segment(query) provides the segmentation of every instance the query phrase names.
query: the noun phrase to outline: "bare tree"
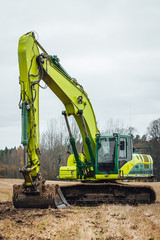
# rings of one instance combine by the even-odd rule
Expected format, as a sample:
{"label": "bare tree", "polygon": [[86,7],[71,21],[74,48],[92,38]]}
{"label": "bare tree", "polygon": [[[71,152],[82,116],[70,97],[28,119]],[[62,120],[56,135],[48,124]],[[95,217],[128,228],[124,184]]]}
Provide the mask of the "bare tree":
{"label": "bare tree", "polygon": [[12,178],[22,178],[22,176],[20,172],[19,171],[19,167],[20,169],[23,165],[22,158],[23,154],[23,150],[20,146],[18,149],[14,148],[8,149],[6,146],[5,150],[0,150],[0,175],[1,177]]}
{"label": "bare tree", "polygon": [[124,123],[117,119],[118,120],[109,119],[106,124],[106,128],[102,131],[102,134],[107,134],[107,135],[115,133],[125,134],[129,134],[134,136],[137,131],[134,127],[128,126],[130,127],[124,127]]}
{"label": "bare tree", "polygon": [[152,146],[151,153],[151,154],[153,158],[154,164],[154,173],[156,176],[156,178],[159,182],[160,180],[160,117],[159,119],[152,121],[147,129],[147,136],[149,140],[150,145]]}
{"label": "bare tree", "polygon": [[65,140],[66,135],[64,131],[63,130],[63,125],[60,121],[62,120],[59,120],[53,119],[49,121],[47,128],[47,130],[41,134],[41,138],[40,143],[41,154],[40,158],[42,175],[45,176],[46,179],[56,179],[57,175],[57,168],[58,158],[61,151],[62,151],[63,143]]}
{"label": "bare tree", "polygon": [[[55,179],[57,178],[58,166],[60,159],[60,155],[61,157],[61,163],[66,166],[68,157],[67,151],[64,151],[64,146],[66,146],[66,142],[68,139],[68,132],[66,126],[65,120],[61,118],[57,119],[53,119],[49,121],[47,128],[47,130],[41,134],[40,146],[41,154],[40,158],[42,175],[47,179]],[[69,120],[73,137],[75,138],[77,145],[77,150],[79,151],[81,147],[81,136],[77,125],[74,119],[70,117]],[[72,150],[70,147],[70,152],[72,152]],[[64,153],[62,157],[62,152]],[[69,141],[68,144],[69,145]]]}
{"label": "bare tree", "polygon": [[153,139],[152,140],[154,139],[156,141],[160,141],[160,118],[159,118],[156,120],[152,121],[147,129],[147,131],[149,139]]}

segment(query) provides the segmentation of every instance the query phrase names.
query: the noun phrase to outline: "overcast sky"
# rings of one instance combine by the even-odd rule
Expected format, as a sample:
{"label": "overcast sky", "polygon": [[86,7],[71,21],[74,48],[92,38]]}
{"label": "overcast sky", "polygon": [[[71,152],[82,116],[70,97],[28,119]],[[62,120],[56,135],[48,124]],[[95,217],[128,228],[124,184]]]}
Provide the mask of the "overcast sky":
{"label": "overcast sky", "polygon": [[[0,27],[1,31],[0,46],[0,67],[1,71],[0,102],[0,148],[19,146],[21,141],[21,113],[18,107],[20,92],[20,87],[18,81],[19,72],[18,65],[18,56],[17,52],[18,44],[18,40],[20,36],[30,31],[36,31],[39,37],[39,41],[49,54],[54,55],[58,55],[63,66],[72,77],[76,78],[88,94],[94,109],[99,129],[107,128],[106,124],[108,120],[112,119],[124,124],[124,127],[132,126],[136,128],[139,134],[145,134],[148,126],[151,121],[160,117],[160,4],[160,0],[55,0],[30,0],[26,1],[18,0],[0,0],[1,4]],[[58,119],[64,109],[63,105],[60,101],[49,89],[44,90],[40,89],[40,129],[42,133],[47,127],[47,122],[54,118]]]}

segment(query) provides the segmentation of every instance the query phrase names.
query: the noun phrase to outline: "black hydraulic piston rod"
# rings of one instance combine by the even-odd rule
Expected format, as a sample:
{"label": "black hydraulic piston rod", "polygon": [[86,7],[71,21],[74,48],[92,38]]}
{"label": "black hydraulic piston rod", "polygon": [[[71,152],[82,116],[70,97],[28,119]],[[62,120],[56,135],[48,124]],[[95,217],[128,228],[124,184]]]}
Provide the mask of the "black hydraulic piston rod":
{"label": "black hydraulic piston rod", "polygon": [[27,108],[26,103],[27,102],[23,101],[22,106],[22,139],[21,143],[23,144],[24,148],[24,165],[25,167],[28,163],[28,156],[27,152],[28,140],[28,112]]}

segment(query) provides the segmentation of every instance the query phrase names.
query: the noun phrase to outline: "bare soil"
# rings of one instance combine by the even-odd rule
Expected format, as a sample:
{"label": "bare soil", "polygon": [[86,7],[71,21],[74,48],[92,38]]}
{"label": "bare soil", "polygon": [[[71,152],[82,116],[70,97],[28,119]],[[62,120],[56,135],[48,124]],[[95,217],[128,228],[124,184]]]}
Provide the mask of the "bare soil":
{"label": "bare soil", "polygon": [[[13,179],[0,179],[0,239],[10,239],[17,240],[15,239],[30,240],[50,239],[59,240],[63,239],[66,240],[139,240],[160,240],[160,183],[152,182],[154,183],[146,183],[152,186],[155,190],[157,194],[157,200],[155,204],[147,205],[130,206],[128,205],[111,205],[103,204],[98,206],[90,207],[83,206],[83,207],[74,206],[64,209],[51,209],[53,208],[45,209],[15,209],[12,204],[12,188],[13,184],[21,184],[23,180]],[[48,181],[48,183],[56,183],[58,182]],[[137,184],[147,184],[145,183],[134,183]],[[70,184],[68,183],[60,183],[63,184]]]}

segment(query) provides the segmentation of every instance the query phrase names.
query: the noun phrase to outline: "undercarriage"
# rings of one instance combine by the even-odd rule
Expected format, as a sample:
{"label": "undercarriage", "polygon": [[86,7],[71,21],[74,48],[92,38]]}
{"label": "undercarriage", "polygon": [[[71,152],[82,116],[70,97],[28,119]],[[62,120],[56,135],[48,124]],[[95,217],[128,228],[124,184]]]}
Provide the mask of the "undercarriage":
{"label": "undercarriage", "polygon": [[153,188],[149,186],[141,186],[119,183],[81,183],[83,184],[61,186],[61,187],[57,184],[51,184],[53,185],[48,184],[43,186],[41,191],[38,192],[30,191],[27,192],[23,185],[14,185],[13,190],[13,203],[16,208],[46,208],[50,207],[57,208],[64,208],[70,205],[95,205],[104,203],[105,204],[151,204],[155,202],[156,198],[156,194]]}

